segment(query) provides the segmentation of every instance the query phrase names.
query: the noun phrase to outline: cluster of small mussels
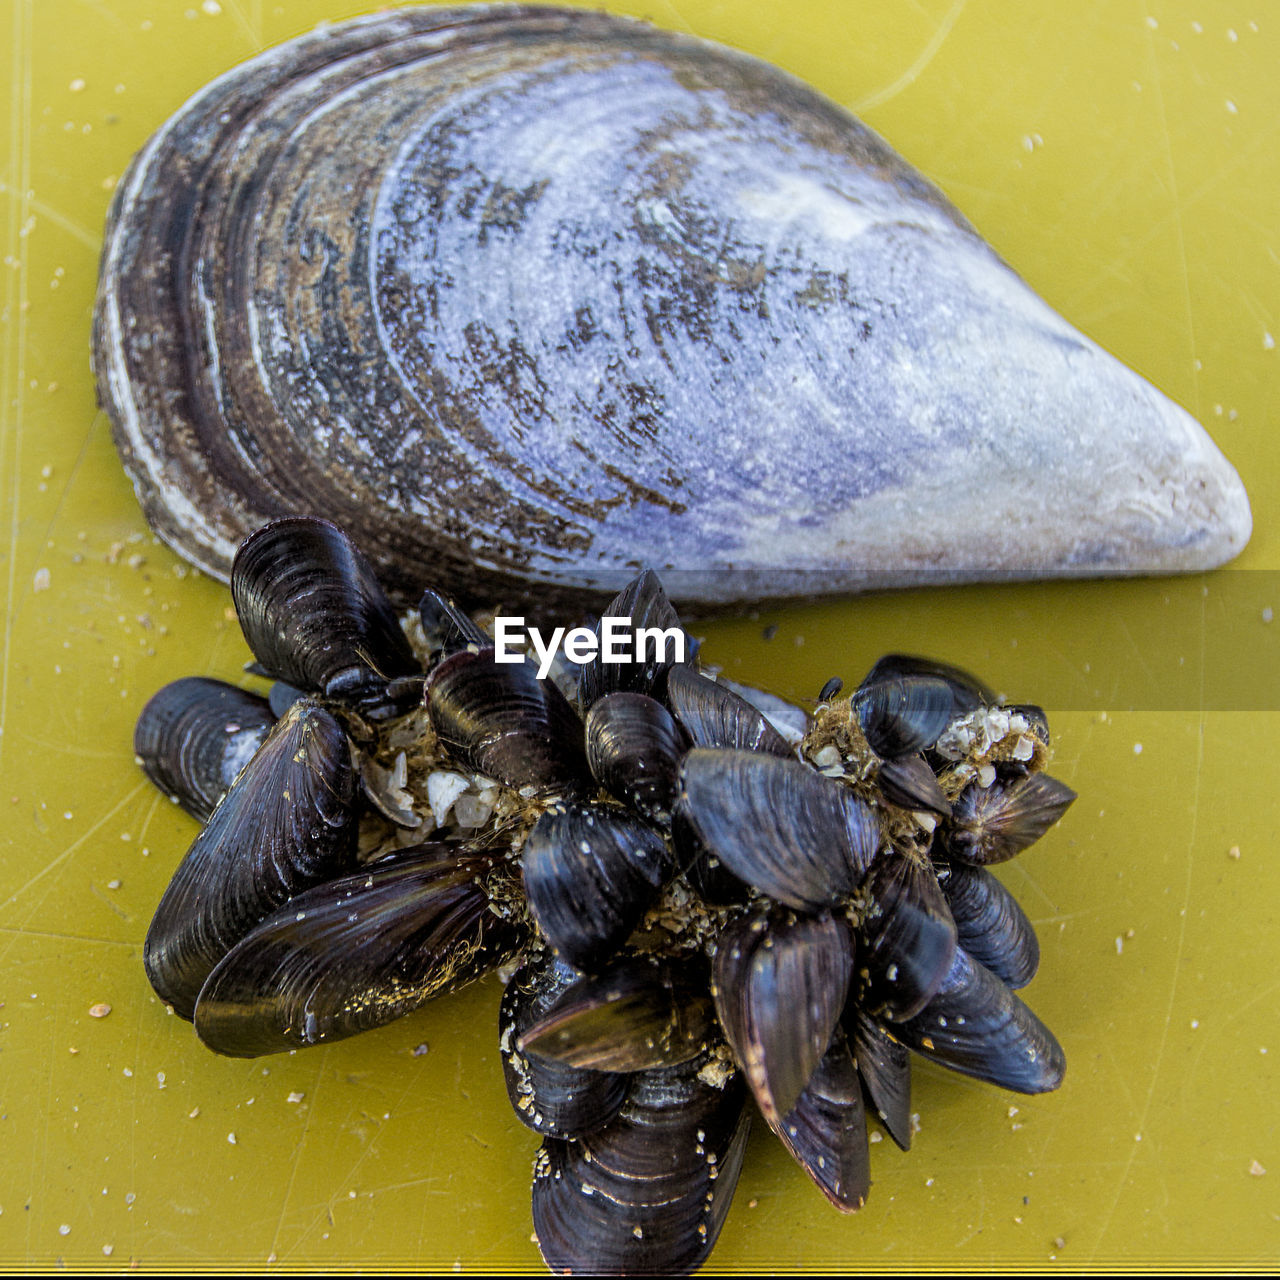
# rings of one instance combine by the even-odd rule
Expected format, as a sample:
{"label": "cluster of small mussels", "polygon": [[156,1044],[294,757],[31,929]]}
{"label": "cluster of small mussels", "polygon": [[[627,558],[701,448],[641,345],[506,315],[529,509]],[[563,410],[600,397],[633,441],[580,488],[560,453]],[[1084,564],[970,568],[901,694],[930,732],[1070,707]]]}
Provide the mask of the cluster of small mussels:
{"label": "cluster of small mussels", "polygon": [[707,1258],[727,1212],[744,1154],[752,1098],[765,1121],[837,1209],[858,1209],[870,1186],[866,1105],[904,1150],[911,1140],[909,1051],[1008,1089],[1035,1094],[1060,1084],[1064,1059],[1055,1038],[1013,992],[1035,974],[1039,951],[1029,920],[987,865],[1010,858],[1050,828],[1075,796],[1044,773],[1050,734],[1038,707],[1002,705],[982,683],[955,667],[896,654],[882,659],[847,698],[832,681],[812,714],[634,644],[643,635],[684,636],[656,575],[644,572],[605,611],[632,640],[633,661],[585,664],[568,696],[529,662],[502,662],[488,633],[445,598],[428,591],[409,640],[363,556],[334,524],[300,517],[266,525],[242,545],[231,573],[234,601],[258,673],[276,681],[267,700],[211,680],[183,680],[160,691],[142,713],[134,746],[148,776],[205,823],[160,903],[145,946],[151,984],[216,1052],[248,1057],[338,1039],[396,1018],[502,964],[515,969],[500,1005],[500,1044],[509,1095],[518,1117],[544,1138],[533,1171],[533,1219],[544,1258],[555,1271],[687,1273]]}

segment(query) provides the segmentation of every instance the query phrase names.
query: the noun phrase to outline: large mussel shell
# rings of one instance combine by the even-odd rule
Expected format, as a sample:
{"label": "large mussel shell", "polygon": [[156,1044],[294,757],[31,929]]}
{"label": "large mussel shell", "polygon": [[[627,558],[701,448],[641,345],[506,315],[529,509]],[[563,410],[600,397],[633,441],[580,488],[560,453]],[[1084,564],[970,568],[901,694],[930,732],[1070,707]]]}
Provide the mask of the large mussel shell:
{"label": "large mussel shell", "polygon": [[881,859],[873,869],[866,884],[870,905],[859,930],[858,965],[858,1001],[869,1013],[894,1022],[911,1018],[925,1007],[949,971],[957,942],[957,929],[932,867],[904,854]]}
{"label": "large mussel shell", "polygon": [[889,1030],[851,1001],[846,1007],[843,1022],[858,1071],[873,1109],[896,1144],[905,1151],[910,1148],[912,1133],[910,1052]]}
{"label": "large mussel shell", "polygon": [[1077,796],[1073,789],[1045,774],[1040,773],[1006,782],[998,780],[986,788],[976,782],[970,783],[953,803],[951,819],[944,823],[941,832],[942,846],[951,858],[978,866],[997,864],[1008,860],[1037,841],[1059,820]]}
{"label": "large mussel shell", "polygon": [[144,963],[154,989],[181,1016],[191,1018],[200,988],[215,965],[256,925],[302,889],[342,874],[354,866],[358,820],[357,779],[345,734],[329,712],[306,701],[296,703],[276,725],[220,803],[176,870],[151,923],[144,948]]}
{"label": "large mussel shell", "polygon": [[661,703],[641,693],[617,692],[603,696],[593,704],[586,718],[586,753],[591,772],[598,782],[639,814],[661,826],[669,826],[678,790],[679,763],[689,745],[684,733]]}
{"label": "large mussel shell", "polygon": [[265,699],[224,682],[202,677],[187,677],[163,686],[146,704],[135,727],[134,752],[149,779],[199,821],[206,822],[219,801],[266,738],[276,717]]}
{"label": "large mussel shell", "polygon": [[794,1107],[772,1127],[792,1155],[832,1204],[843,1212],[852,1212],[862,1207],[870,1188],[870,1161],[866,1119],[858,1072],[844,1033],[838,1027],[831,1043]]}
{"label": "large mussel shell", "polygon": [[843,786],[824,777],[797,760],[754,752],[695,748],[682,763],[680,808],[707,849],[739,878],[778,901],[805,912],[823,908],[859,886],[879,847],[879,824],[869,807]]}
{"label": "large mussel shell", "polygon": [[494,648],[457,651],[435,668],[427,687],[426,702],[432,725],[441,741],[470,768],[513,787],[572,788],[587,774],[582,721],[551,680],[538,680],[532,661],[498,662]]}
{"label": "large mussel shell", "polygon": [[543,1135],[562,1138],[577,1138],[608,1123],[617,1113],[628,1093],[627,1075],[575,1066],[554,1058],[525,1053],[519,1046],[521,1039],[580,977],[569,965],[551,956],[525,965],[513,976],[503,995],[499,1010],[500,1048],[507,1091],[515,1114],[526,1126]]}
{"label": "large mussel shell", "polygon": [[1014,990],[1029,984],[1038,969],[1040,954],[1039,944],[1032,924],[1010,891],[988,870],[956,862],[938,869],[939,880],[955,921],[959,942],[972,957],[994,973]]}
{"label": "large mussel shell", "polygon": [[726,748],[759,751],[784,757],[793,755],[791,744],[776,730],[761,711],[722,684],[703,675],[690,665],[679,665],[672,668],[667,681],[667,703],[696,746],[707,748]]}
{"label": "large mussel shell", "polygon": [[674,869],[661,835],[646,823],[618,808],[576,804],[542,814],[524,843],[522,859],[525,890],[531,912],[544,936],[566,960],[581,970],[593,971],[609,959],[638,923]]}
{"label": "large mussel shell", "polygon": [[206,1046],[229,1056],[251,1057],[335,1041],[390,1022],[415,1010],[431,997],[459,989],[509,958],[525,940],[519,925],[494,913],[481,878],[493,869],[493,861],[444,844],[415,847],[357,873],[331,880],[296,896],[260,924],[220,961],[202,988],[195,1011],[195,1029]]}
{"label": "large mussel shell", "polygon": [[417,693],[388,699],[388,682],[417,673],[419,668],[398,621],[368,561],[343,530],[323,519],[299,518],[275,521],[252,534],[238,550],[231,574],[232,595],[245,639],[266,674],[312,693],[326,693],[376,710],[391,701],[391,709],[408,709]]}
{"label": "large mussel shell", "polygon": [[722,1027],[766,1119],[774,1125],[794,1107],[826,1051],[845,1004],[853,958],[853,942],[847,922],[831,916],[789,918],[786,912],[741,918],[720,934],[713,960],[712,992]]}
{"label": "large mussel shell", "polygon": [[[1249,508],[1238,478],[1194,421],[1039,302],[933,186],[845,111],[783,73],[736,52],[600,13],[509,7],[397,9],[293,41],[233,71],[199,94],[150,141],[113,201],[95,320],[95,371],[120,451],[153,527],[198,564],[225,576],[236,543],[272,516],[319,511],[349,527],[402,602],[416,601],[428,574],[450,590],[493,596],[549,582],[587,591],[643,564],[690,570],[677,595],[719,602],[928,579],[1201,568],[1237,553],[1249,534]],[[983,494],[982,519],[956,494]]]}
{"label": "large mussel shell", "polygon": [[719,1040],[705,966],[695,959],[676,962],[628,956],[595,975],[580,977],[558,994],[523,1030],[516,1047],[532,1056],[599,1071],[632,1072],[679,1064],[703,1052],[712,1040]]}
{"label": "large mussel shell", "polygon": [[969,956],[963,947],[957,946],[951,968],[939,990],[919,1015],[894,1027],[894,1034],[913,1050],[953,1070],[1021,1093],[1034,1094],[1057,1089],[1065,1072],[1065,1056],[1056,1038],[1030,1009],[999,978]]}
{"label": "large mussel shell", "polygon": [[698,1059],[681,1065],[636,1075],[626,1102],[614,1122],[579,1142],[546,1141],[535,1165],[531,1207],[537,1239],[547,1265],[556,1273],[623,1274],[687,1274],[705,1261],[725,1220],[742,1165],[749,1128],[740,1079],[736,1076],[721,1089],[700,1080]]}

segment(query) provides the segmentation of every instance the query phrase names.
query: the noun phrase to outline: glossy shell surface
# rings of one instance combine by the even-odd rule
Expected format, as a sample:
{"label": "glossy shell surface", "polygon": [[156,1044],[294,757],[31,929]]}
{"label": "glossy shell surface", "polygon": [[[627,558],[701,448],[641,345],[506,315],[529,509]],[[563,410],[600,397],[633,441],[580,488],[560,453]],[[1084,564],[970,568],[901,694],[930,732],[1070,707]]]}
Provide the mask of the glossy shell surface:
{"label": "glossy shell surface", "polygon": [[120,451],[153,527],[197,564],[225,577],[236,544],[269,517],[320,512],[348,528],[398,600],[415,600],[428,576],[463,594],[614,586],[643,563],[662,569],[674,596],[711,603],[926,580],[1200,568],[1233,556],[1249,535],[1249,508],[1238,478],[1194,420],[1046,308],[938,191],[845,110],[773,67],[719,46],[598,13],[512,7],[403,9],[337,26],[272,50],[212,83],[157,132],[120,186],[109,225],[95,324],[95,371]]}

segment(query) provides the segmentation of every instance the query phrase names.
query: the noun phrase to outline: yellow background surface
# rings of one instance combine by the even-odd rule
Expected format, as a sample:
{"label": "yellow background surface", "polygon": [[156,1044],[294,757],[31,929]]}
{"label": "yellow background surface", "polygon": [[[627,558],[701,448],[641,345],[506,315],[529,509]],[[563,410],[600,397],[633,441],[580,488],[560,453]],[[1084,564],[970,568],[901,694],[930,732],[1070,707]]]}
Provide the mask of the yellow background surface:
{"label": "yellow background surface", "polygon": [[[705,655],[735,676],[808,698],[834,673],[853,683],[883,650],[923,651],[970,666],[1011,696],[1044,702],[1057,731],[1056,772],[1082,797],[1058,829],[1002,873],[1040,929],[1045,958],[1027,998],[1064,1041],[1069,1073],[1059,1094],[1024,1100],[922,1065],[914,1080],[921,1127],[910,1154],[875,1144],[871,1201],[852,1219],[836,1216],[760,1125],[712,1269],[1267,1265],[1280,1255],[1280,897],[1277,656],[1280,550],[1276,529],[1280,300],[1280,13],[1272,0],[848,0],[655,0],[606,6],[736,45],[797,73],[860,114],[946,191],[1006,258],[1069,319],[1197,415],[1241,471],[1254,503],[1255,539],[1233,569],[1190,579],[911,592],[706,626]],[[0,768],[0,1263],[38,1267],[307,1266],[539,1269],[527,1208],[534,1139],[512,1116],[500,1082],[493,980],[383,1031],[314,1052],[256,1062],[217,1060],[150,993],[139,958],[148,918],[196,827],[146,785],[131,758],[132,721],[151,691],[184,673],[236,676],[247,657],[224,587],[188,570],[147,533],[93,397],[87,342],[102,222],[114,181],[151,131],[209,78],[267,45],[376,5],[317,0],[0,0],[0,430],[0,585],[4,598]]]}

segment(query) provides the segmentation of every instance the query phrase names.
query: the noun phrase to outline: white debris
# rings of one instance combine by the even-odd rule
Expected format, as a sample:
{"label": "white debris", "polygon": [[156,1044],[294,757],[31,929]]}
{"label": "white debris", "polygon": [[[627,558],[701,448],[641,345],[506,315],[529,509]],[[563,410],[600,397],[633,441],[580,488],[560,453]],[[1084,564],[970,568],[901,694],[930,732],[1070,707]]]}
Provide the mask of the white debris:
{"label": "white debris", "polygon": [[465,793],[458,798],[454,805],[454,816],[459,826],[466,829],[473,829],[483,826],[493,812],[497,795],[496,790],[479,794]]}
{"label": "white debris", "polygon": [[427,781],[428,800],[436,826],[444,826],[451,810],[459,797],[468,790],[469,784],[468,779],[463,775],[452,771],[438,770],[430,774]]}

